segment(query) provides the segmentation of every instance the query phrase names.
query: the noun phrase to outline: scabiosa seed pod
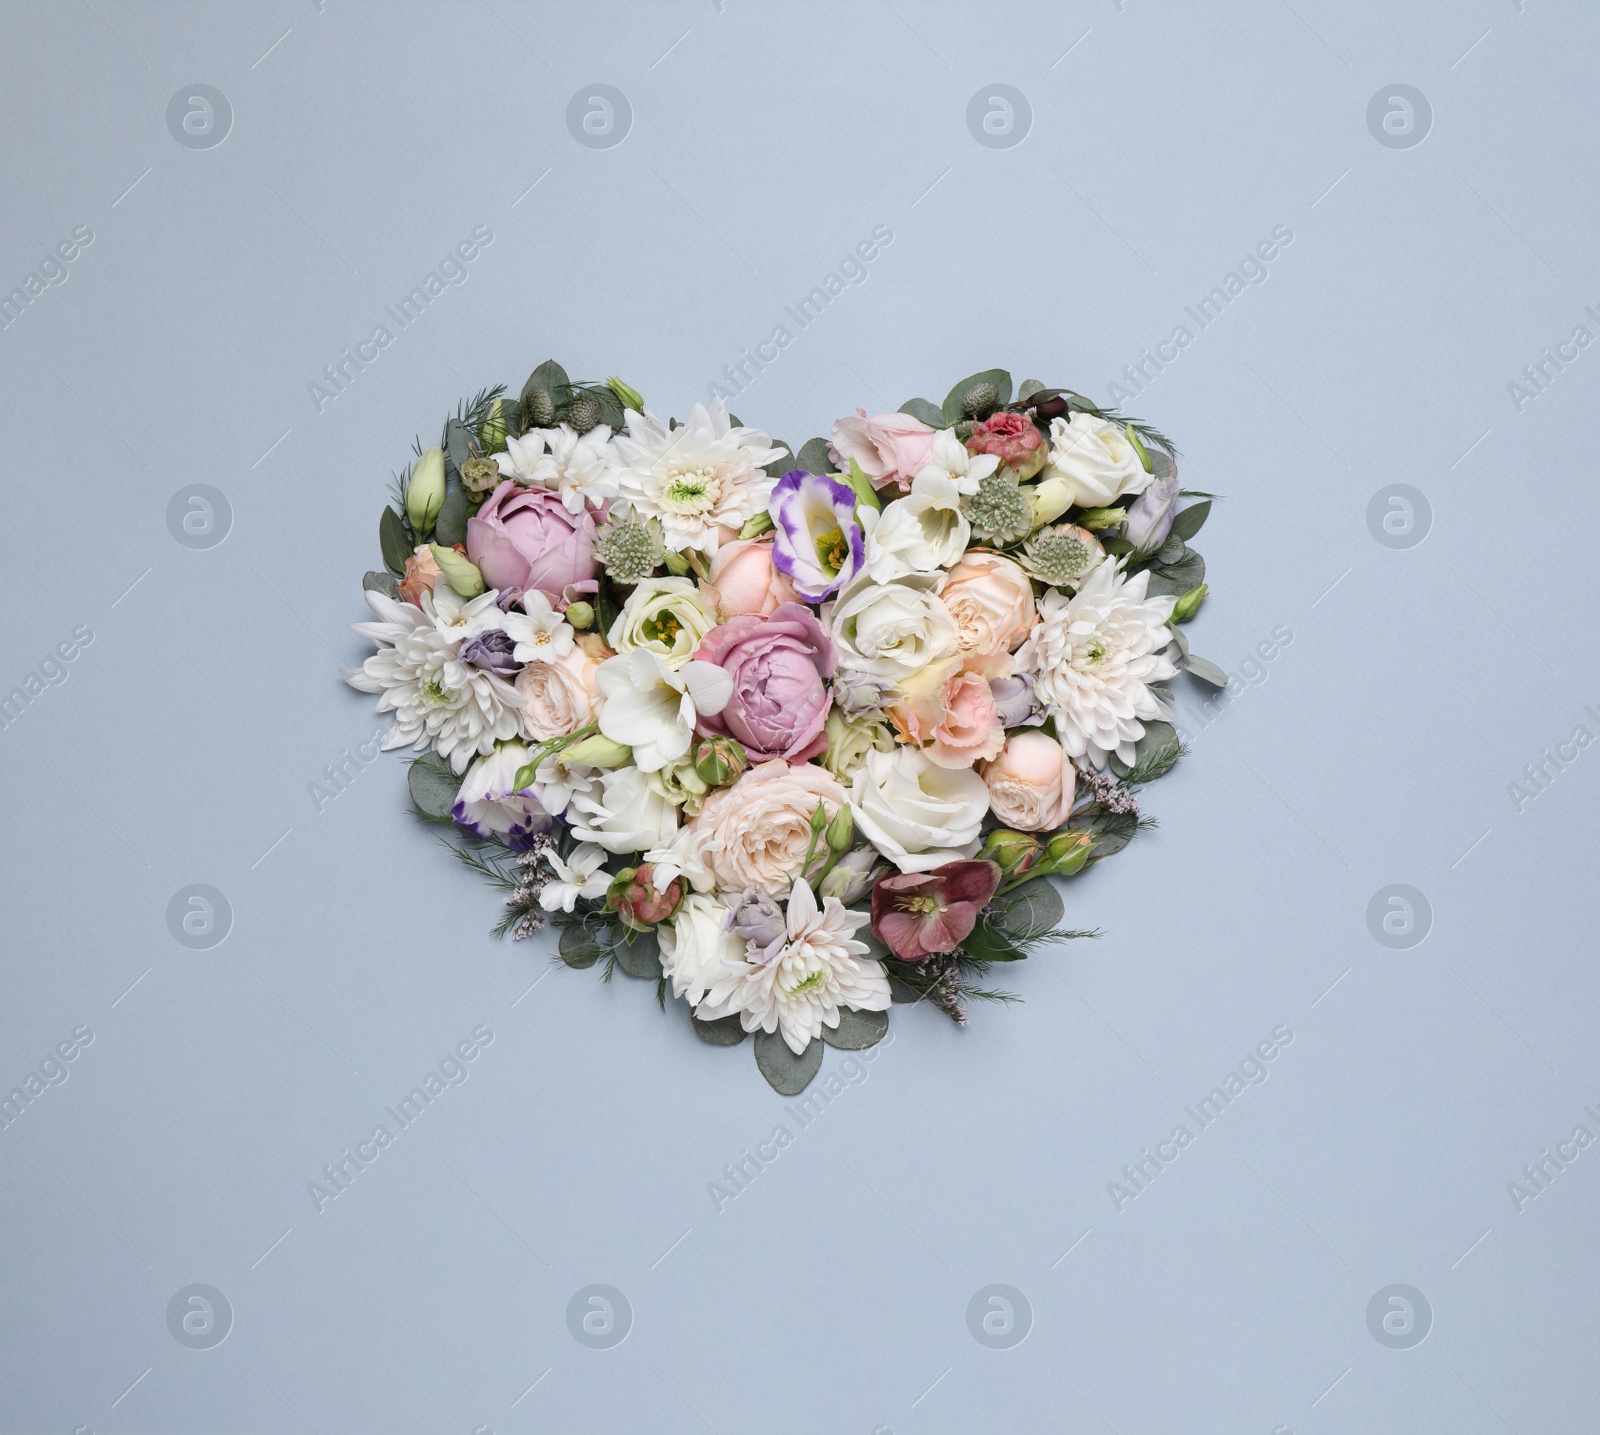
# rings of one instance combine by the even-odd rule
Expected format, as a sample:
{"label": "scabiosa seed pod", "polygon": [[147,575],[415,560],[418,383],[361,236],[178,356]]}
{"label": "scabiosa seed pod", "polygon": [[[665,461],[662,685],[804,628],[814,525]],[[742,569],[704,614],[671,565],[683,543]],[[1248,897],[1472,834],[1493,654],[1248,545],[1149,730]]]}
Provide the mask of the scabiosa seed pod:
{"label": "scabiosa seed pod", "polygon": [[641,519],[631,513],[613,519],[598,530],[595,553],[614,581],[624,585],[636,584],[652,574],[665,557],[663,536],[659,522],[653,518]]}
{"label": "scabiosa seed pod", "polygon": [[474,498],[483,497],[497,487],[502,477],[497,464],[491,457],[474,456],[465,460],[459,471],[462,486]]}
{"label": "scabiosa seed pod", "polygon": [[966,501],[966,511],[974,534],[980,541],[1002,544],[1012,542],[1023,537],[1029,532],[1031,521],[1029,506],[1015,479],[1003,470],[998,470],[980,480],[978,492]]}
{"label": "scabiosa seed pod", "polygon": [[527,426],[531,428],[547,428],[553,426],[556,420],[556,409],[554,399],[548,390],[541,387],[534,387],[525,395],[523,407]]}
{"label": "scabiosa seed pod", "polygon": [[593,395],[580,392],[574,396],[568,407],[565,422],[579,435],[586,434],[599,424],[601,417],[601,410],[599,402]]}

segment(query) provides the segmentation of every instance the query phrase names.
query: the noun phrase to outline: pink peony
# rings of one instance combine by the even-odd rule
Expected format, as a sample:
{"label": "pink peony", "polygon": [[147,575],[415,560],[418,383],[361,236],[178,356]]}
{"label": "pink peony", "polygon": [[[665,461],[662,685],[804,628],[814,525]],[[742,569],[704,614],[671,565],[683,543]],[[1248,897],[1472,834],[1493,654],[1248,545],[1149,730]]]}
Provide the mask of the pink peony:
{"label": "pink peony", "polygon": [[982,775],[989,789],[991,810],[998,821],[1011,828],[1026,832],[1048,831],[1063,824],[1073,808],[1076,769],[1059,741],[1039,731],[1023,731],[1012,734],[998,758],[985,764]]}
{"label": "pink peony", "polygon": [[593,513],[586,507],[581,514],[568,513],[559,494],[540,489],[525,488],[510,479],[500,484],[467,525],[467,552],[489,587],[501,590],[539,588],[561,609],[580,592],[595,592],[597,567],[594,551],[596,531]]}
{"label": "pink peony", "polygon": [[1049,459],[1049,447],[1044,436],[1030,418],[1023,413],[999,412],[977,424],[965,444],[970,454],[992,454],[1024,480],[1034,477]]}
{"label": "pink peony", "polygon": [[723,619],[744,615],[769,616],[780,604],[798,602],[798,596],[787,577],[775,568],[772,559],[773,541],[770,537],[723,542],[711,560],[708,579],[701,584],[701,590],[712,602]]}
{"label": "pink peony", "polygon": [[876,489],[893,488],[898,495],[908,491],[912,479],[930,460],[936,431],[918,419],[898,412],[869,418],[863,410],[858,410],[859,417],[845,417],[834,422],[831,432],[831,453],[841,472],[846,472],[853,459]]}
{"label": "pink peony", "polygon": [[785,603],[766,617],[736,616],[710,632],[696,651],[695,658],[720,665],[733,679],[733,694],[719,714],[701,714],[698,726],[703,735],[727,734],[740,741],[754,763],[780,759],[801,764],[826,748],[824,726],[832,700],[827,684],[836,667],[834,647],[809,609],[798,603]]}

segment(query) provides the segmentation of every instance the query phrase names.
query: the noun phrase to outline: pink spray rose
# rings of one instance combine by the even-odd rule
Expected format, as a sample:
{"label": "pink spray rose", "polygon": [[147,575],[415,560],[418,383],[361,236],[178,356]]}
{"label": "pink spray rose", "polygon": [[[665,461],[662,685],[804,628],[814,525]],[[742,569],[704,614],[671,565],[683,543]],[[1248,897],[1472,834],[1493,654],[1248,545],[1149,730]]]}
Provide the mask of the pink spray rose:
{"label": "pink spray rose", "polygon": [[847,471],[851,459],[855,461],[875,489],[892,488],[897,495],[907,492],[912,479],[930,460],[936,431],[912,416],[896,412],[869,418],[863,410],[858,410],[859,417],[845,417],[834,422],[831,432],[831,452],[841,471]]}
{"label": "pink spray rose", "polygon": [[403,577],[398,585],[399,597],[405,602],[420,607],[422,593],[433,590],[437,581],[442,575],[429,545],[420,543],[406,560]]}
{"label": "pink spray rose", "polygon": [[744,615],[769,616],[780,604],[798,602],[798,596],[787,577],[775,568],[772,559],[773,541],[770,537],[723,542],[711,559],[708,580],[701,583],[701,590],[712,602],[723,619]]}
{"label": "pink spray rose", "polygon": [[935,661],[899,685],[887,715],[901,742],[917,748],[936,766],[953,769],[970,768],[975,762],[998,757],[1005,743],[1005,733],[990,685],[990,678],[1009,676],[1012,661],[1003,651],[998,653],[961,655]]}
{"label": "pink spray rose", "polygon": [[977,424],[966,442],[968,452],[975,455],[990,454],[997,456],[1003,465],[1015,471],[1020,480],[1034,478],[1049,458],[1049,446],[1034,422],[1025,413],[999,412]]}
{"label": "pink spray rose", "polygon": [[1009,827],[1024,832],[1046,831],[1060,826],[1069,816],[1074,802],[1075,769],[1060,742],[1039,731],[1017,731],[1006,741],[1003,752],[983,768],[983,777],[989,789],[991,809],[997,820]]}
{"label": "pink spray rose", "polygon": [[511,480],[499,484],[476,515],[467,521],[467,554],[478,567],[487,586],[498,590],[539,588],[562,610],[577,593],[596,591],[595,520],[588,507],[579,514],[569,514],[559,494],[545,490],[526,488]]}
{"label": "pink spray rose", "polygon": [[964,654],[1015,650],[1031,632],[1036,616],[1032,582],[1018,564],[1002,555],[982,550],[970,550],[948,571],[937,591],[957,625],[957,652]]}
{"label": "pink spray rose", "polygon": [[695,653],[696,658],[720,665],[733,679],[733,694],[719,714],[701,714],[698,727],[704,735],[727,734],[739,740],[755,763],[779,759],[802,764],[826,748],[824,726],[832,700],[826,683],[836,667],[834,648],[812,611],[797,602],[779,605],[768,617],[736,616],[710,632]]}

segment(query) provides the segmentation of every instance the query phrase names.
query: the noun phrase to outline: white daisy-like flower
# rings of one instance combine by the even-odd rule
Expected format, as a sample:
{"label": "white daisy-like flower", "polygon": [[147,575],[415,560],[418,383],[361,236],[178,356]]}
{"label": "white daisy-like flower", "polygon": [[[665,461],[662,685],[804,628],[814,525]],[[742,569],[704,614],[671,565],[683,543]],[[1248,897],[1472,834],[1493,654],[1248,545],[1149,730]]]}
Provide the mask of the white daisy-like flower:
{"label": "white daisy-like flower", "polygon": [[592,843],[582,843],[575,847],[569,859],[564,860],[553,850],[546,854],[545,859],[556,874],[555,880],[547,881],[540,890],[539,899],[541,907],[549,913],[559,909],[571,913],[578,899],[596,899],[606,894],[612,878],[602,867],[608,855],[604,849]]}
{"label": "white daisy-like flower", "polygon": [[934,437],[928,463],[915,475],[945,478],[951,482],[962,496],[970,497],[977,493],[982,479],[993,473],[999,466],[999,457],[993,454],[971,454],[950,429],[940,429]]}
{"label": "white daisy-like flower", "polygon": [[409,744],[421,749],[432,743],[458,774],[464,772],[471,757],[492,751],[496,743],[518,736],[520,705],[515,689],[498,676],[457,660],[459,640],[441,632],[430,612],[368,590],[366,600],[381,621],[351,625],[353,630],[379,644],[379,651],[365,660],[361,668],[344,671],[345,680],[361,691],[382,694],[376,711],[396,714],[382,745],[385,750]]}
{"label": "white daisy-like flower", "polygon": [[595,672],[595,684],[605,699],[598,718],[601,734],[633,749],[633,763],[641,773],[656,772],[688,753],[698,715],[713,715],[723,710],[732,694],[732,678],[722,667],[695,659],[673,670],[656,653],[642,648],[606,659]]}
{"label": "white daisy-like flower", "polygon": [[576,514],[618,494],[610,474],[609,427],[601,424],[580,436],[565,422],[554,429],[534,429],[521,436],[506,436],[507,450],[494,456],[502,475],[528,486],[540,487],[559,493],[568,512]]}
{"label": "white daisy-like flower", "polygon": [[522,612],[511,610],[501,615],[499,624],[514,641],[513,658],[518,663],[553,662],[567,655],[574,647],[574,630],[561,614],[557,614],[544,591],[535,588],[525,591],[521,598]]}
{"label": "white daisy-like flower", "polygon": [[627,433],[619,433],[610,447],[613,480],[622,499],[643,516],[657,518],[662,524],[667,549],[714,552],[718,545],[718,526],[739,530],[750,518],[765,510],[774,480],[762,467],[784,455],[761,430],[732,426],[724,400],[718,398],[709,405],[694,405],[685,423],[674,429],[648,412],[627,411]]}
{"label": "white daisy-like flower", "polygon": [[1142,719],[1170,718],[1171,712],[1149,687],[1179,671],[1167,652],[1173,636],[1167,625],[1176,599],[1172,596],[1147,597],[1148,571],[1127,579],[1119,563],[1104,561],[1091,571],[1071,598],[1049,587],[1039,601],[1040,620],[1015,656],[1017,670],[1032,677],[1036,694],[1054,716],[1061,743],[1074,758],[1087,757],[1097,768],[1104,768],[1113,753],[1125,764],[1134,761],[1134,745],[1145,733]]}
{"label": "white daisy-like flower", "polygon": [[865,955],[870,948],[852,935],[870,920],[869,913],[849,911],[837,898],[827,897],[820,911],[810,885],[797,879],[787,902],[785,942],[774,957],[758,964],[747,961],[728,975],[720,975],[696,1009],[699,1019],[709,1021],[737,1014],[745,1031],[779,1032],[790,1049],[798,1055],[826,1028],[838,1028],[840,1008],[876,1011],[887,1010],[892,997],[882,963]]}

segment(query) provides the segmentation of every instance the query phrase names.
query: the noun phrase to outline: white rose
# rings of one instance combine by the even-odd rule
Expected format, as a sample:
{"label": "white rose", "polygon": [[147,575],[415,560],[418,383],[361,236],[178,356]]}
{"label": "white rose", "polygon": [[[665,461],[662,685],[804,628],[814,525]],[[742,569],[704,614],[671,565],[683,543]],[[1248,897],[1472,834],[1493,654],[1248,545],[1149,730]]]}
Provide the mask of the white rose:
{"label": "white rose", "polygon": [[1050,461],[1041,475],[1040,487],[1062,488],[1068,497],[1068,503],[1088,507],[1110,506],[1119,495],[1141,493],[1153,478],[1146,472],[1122,425],[1080,412],[1052,419]]}
{"label": "white rose", "polygon": [[978,849],[981,825],[989,809],[989,793],[982,777],[969,768],[951,769],[937,766],[915,748],[901,747],[891,753],[869,752],[854,774],[849,803],[858,830],[904,872],[928,871],[951,861],[972,857]]}
{"label": "white rose", "polygon": [[717,624],[711,605],[688,577],[666,576],[643,579],[634,589],[607,634],[611,647],[619,653],[642,649],[656,653],[669,668],[677,668],[690,661],[702,638]]}
{"label": "white rose", "polygon": [[708,895],[693,893],[686,895],[672,920],[657,927],[663,973],[671,980],[674,996],[687,1000],[692,1007],[697,1007],[717,985],[730,990],[747,969],[745,940],[729,930],[730,908]]}
{"label": "white rose", "polygon": [[930,662],[956,651],[957,626],[942,601],[931,591],[941,580],[940,575],[911,574],[887,583],[877,583],[863,573],[843,589],[835,601],[823,609],[824,621],[837,650],[841,669],[859,671],[894,684],[920,670]]}
{"label": "white rose", "polygon": [[564,816],[575,837],[598,844],[613,853],[633,853],[660,847],[670,841],[678,826],[678,810],[650,786],[644,774],[634,767],[624,767],[600,773],[587,790],[573,790]]}
{"label": "white rose", "polygon": [[971,529],[961,510],[962,493],[955,479],[930,465],[914,478],[909,495],[888,504],[881,514],[864,507],[859,514],[867,533],[865,570],[876,582],[887,582],[911,572],[930,573],[950,566],[963,556]]}
{"label": "white rose", "polygon": [[870,717],[850,716],[836,707],[828,713],[825,725],[827,746],[820,759],[821,765],[841,781],[848,781],[869,751],[891,751],[896,744],[893,734],[885,724]]}

